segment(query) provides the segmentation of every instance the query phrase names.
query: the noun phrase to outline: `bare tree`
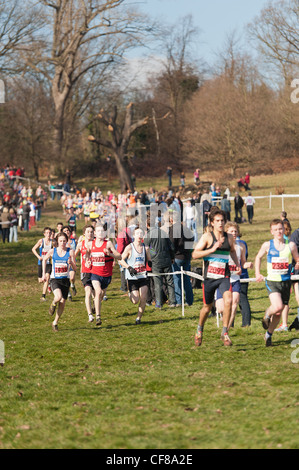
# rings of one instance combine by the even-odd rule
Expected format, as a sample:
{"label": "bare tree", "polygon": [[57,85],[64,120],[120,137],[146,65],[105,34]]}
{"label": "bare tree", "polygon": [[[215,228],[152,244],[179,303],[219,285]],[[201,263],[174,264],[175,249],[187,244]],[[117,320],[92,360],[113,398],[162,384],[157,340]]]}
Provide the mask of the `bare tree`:
{"label": "bare tree", "polygon": [[157,81],[155,93],[157,101],[161,100],[168,106],[172,114],[174,150],[175,155],[179,158],[181,149],[181,143],[182,123],[180,119],[184,103],[199,86],[200,76],[195,64],[194,57],[191,59],[190,51],[198,34],[198,30],[193,23],[193,19],[191,15],[187,15],[181,19],[178,23],[165,30],[161,33],[161,48],[166,57],[162,61],[162,69],[161,74],[157,77]]}
{"label": "bare tree", "polygon": [[109,137],[107,139],[101,138],[96,138],[91,135],[88,138],[89,141],[105,147],[111,150],[114,155],[120,180],[120,186],[122,192],[128,189],[134,192],[134,187],[129,169],[127,165],[127,156],[130,140],[135,131],[148,123],[148,117],[145,117],[134,122],[134,106],[131,102],[126,108],[125,115],[120,124],[118,121],[118,110],[115,105],[113,113],[109,114],[103,110],[95,117],[102,123],[103,123],[109,133]]}
{"label": "bare tree", "polygon": [[258,40],[258,46],[267,62],[279,67],[286,82],[290,79],[290,71],[295,67],[298,71],[299,61],[299,5],[298,0],[280,0],[268,4],[254,22],[249,25],[249,31],[252,37]]}
{"label": "bare tree", "polygon": [[29,8],[24,7],[24,1],[18,0],[0,0],[0,69],[3,74],[8,73],[18,73],[21,69],[17,59],[17,52],[29,46],[36,36],[36,33],[41,30],[44,23],[40,8],[37,6],[32,6]]}
{"label": "bare tree", "polygon": [[108,79],[106,74],[110,67],[122,57],[124,52],[141,40],[141,33],[149,30],[145,23],[144,18],[125,6],[125,0],[40,0],[40,4],[44,6],[44,11],[49,19],[47,32],[47,36],[32,51],[28,51],[26,58],[26,65],[39,73],[43,73],[51,83],[54,108],[54,132],[53,136],[54,154],[57,161],[61,161],[63,150],[65,113],[68,100],[72,98],[75,89],[83,78],[96,71],[96,81]]}

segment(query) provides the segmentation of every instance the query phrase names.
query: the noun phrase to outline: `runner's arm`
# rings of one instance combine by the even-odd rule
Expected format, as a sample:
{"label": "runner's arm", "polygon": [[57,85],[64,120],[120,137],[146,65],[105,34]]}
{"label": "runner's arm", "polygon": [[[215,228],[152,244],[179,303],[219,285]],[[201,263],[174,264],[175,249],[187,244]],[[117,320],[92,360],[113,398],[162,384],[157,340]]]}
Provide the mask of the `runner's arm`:
{"label": "runner's arm", "polygon": [[122,258],[122,255],[115,249],[111,241],[108,241],[107,246],[107,251],[109,252],[109,256],[111,256],[116,259],[119,260],[123,259]]}
{"label": "runner's arm", "polygon": [[32,249],[33,254],[34,254],[41,262],[42,258],[38,253],[37,250],[42,244],[42,239],[40,239],[34,246]]}
{"label": "runner's arm", "polygon": [[54,251],[53,247],[42,259],[42,277],[43,281],[46,281],[46,277],[45,276],[46,272],[46,268],[47,260],[51,257],[53,256]]}
{"label": "runner's arm", "polygon": [[131,253],[131,247],[129,244],[125,249],[123,253],[122,254],[121,260],[119,262],[120,265],[128,269],[129,267],[128,263],[125,261],[130,257]]}
{"label": "runner's arm", "polygon": [[265,242],[260,249],[256,257],[255,262],[255,274],[256,280],[257,282],[261,282],[265,279],[264,278],[260,273],[261,261],[264,255],[268,252],[270,243],[269,242]]}
{"label": "runner's arm", "polygon": [[215,243],[215,245],[211,248],[207,250],[206,248],[208,244],[208,234],[204,234],[199,241],[195,247],[195,248],[192,254],[192,258],[195,259],[200,259],[214,252],[215,252],[219,245],[219,242]]}

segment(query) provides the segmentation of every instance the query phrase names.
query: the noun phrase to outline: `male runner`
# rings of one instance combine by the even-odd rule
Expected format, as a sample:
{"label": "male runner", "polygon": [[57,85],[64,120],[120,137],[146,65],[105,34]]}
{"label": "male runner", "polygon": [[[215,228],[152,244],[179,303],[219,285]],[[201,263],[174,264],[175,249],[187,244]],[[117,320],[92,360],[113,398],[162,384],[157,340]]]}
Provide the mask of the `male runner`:
{"label": "male runner", "polygon": [[264,255],[267,254],[267,271],[266,286],[269,294],[270,306],[266,311],[265,315],[262,321],[263,328],[267,330],[265,336],[265,341],[266,347],[272,346],[272,336],[275,329],[279,322],[284,306],[289,304],[291,284],[291,270],[292,256],[296,263],[296,268],[299,268],[299,260],[298,251],[295,243],[287,241],[284,237],[284,227],[283,222],[279,219],[273,219],[270,224],[270,229],[273,239],[263,244],[260,249],[256,257],[255,266],[256,281],[260,282],[264,281],[264,277],[260,274],[261,262]]}
{"label": "male runner", "polygon": [[143,242],[144,234],[142,229],[136,228],[134,232],[134,242],[127,245],[122,255],[122,259],[120,263],[126,270],[125,276],[128,282],[129,296],[130,301],[135,305],[139,302],[137,317],[135,323],[137,325],[141,323],[141,318],[144,312],[146,304],[148,291],[148,280],[146,264],[150,267],[152,266],[149,247],[145,247]]}
{"label": "male runner", "polygon": [[203,299],[204,304],[200,312],[199,323],[195,337],[195,345],[199,347],[202,343],[204,325],[213,305],[215,291],[219,289],[223,297],[224,304],[223,319],[223,328],[221,338],[225,346],[231,346],[232,343],[228,335],[228,329],[232,308],[232,296],[230,278],[229,259],[230,255],[236,266],[235,274],[241,274],[241,269],[235,249],[235,242],[233,236],[224,232],[225,218],[225,213],[216,207],[210,214],[210,223],[213,230],[204,233],[195,248],[192,255],[192,259],[204,259],[204,265]]}
{"label": "male runner", "polygon": [[43,259],[47,253],[51,250],[52,246],[52,229],[49,227],[45,227],[43,233],[44,237],[38,240],[38,242],[33,246],[32,250],[33,254],[37,257],[38,261],[38,282],[43,284],[42,294],[41,301],[46,301],[46,295],[49,283],[50,276],[52,269],[52,265],[49,259],[46,265],[45,278],[45,283],[43,279],[42,264]]}
{"label": "male runner", "polygon": [[94,320],[92,304],[92,298],[93,288],[91,280],[91,266],[87,267],[85,264],[86,254],[88,247],[91,248],[91,244],[94,238],[94,229],[92,225],[86,225],[83,230],[83,236],[81,236],[78,242],[75,252],[75,258],[80,251],[81,257],[81,281],[84,287],[85,293],[85,303],[88,315],[89,322],[93,322]]}

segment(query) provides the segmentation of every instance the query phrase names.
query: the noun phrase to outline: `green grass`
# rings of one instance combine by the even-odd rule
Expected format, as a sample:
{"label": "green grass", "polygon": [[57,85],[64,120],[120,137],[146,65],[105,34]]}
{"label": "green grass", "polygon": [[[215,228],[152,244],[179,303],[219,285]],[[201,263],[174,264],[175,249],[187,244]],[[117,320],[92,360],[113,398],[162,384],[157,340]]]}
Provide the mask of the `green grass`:
{"label": "green grass", "polygon": [[[209,319],[206,323],[203,346],[197,350],[194,345],[194,336],[202,300],[201,290],[195,290],[195,304],[185,309],[184,319],[179,309],[164,309],[160,312],[148,306],[141,326],[135,326],[136,308],[121,294],[119,273],[116,267],[112,283],[108,290],[108,301],[103,304],[103,324],[100,329],[88,323],[84,302],[84,293],[78,277],[76,282],[78,293],[73,302],[68,302],[57,333],[53,333],[48,308],[51,296],[45,303],[40,303],[41,288],[37,281],[37,265],[31,249],[39,237],[44,225],[53,225],[63,217],[57,205],[49,202],[49,207],[38,226],[28,234],[21,233],[19,244],[1,244],[0,289],[1,340],[5,343],[5,365],[0,370],[0,449],[66,449],[190,449],[299,448],[299,440],[297,435],[299,398],[298,385],[298,365],[291,362],[291,341],[298,337],[298,332],[274,334],[273,348],[265,348],[263,338],[264,332],[260,321],[268,304],[268,298],[264,284],[250,284],[249,295],[252,312],[252,327],[241,329],[241,318],[238,312],[235,328],[231,332],[233,347],[225,350],[221,342],[215,319]],[[270,211],[267,199],[256,202],[254,225],[242,224],[243,237],[249,244],[249,258],[253,260],[261,243],[269,238],[269,220],[281,212],[281,203],[276,199]],[[270,177],[261,177],[255,180],[254,195],[267,194],[271,187]],[[299,222],[296,199],[289,199],[286,205],[294,230]],[[284,180],[289,182],[289,193],[295,192],[296,175],[286,175]],[[293,320],[297,307],[293,293],[290,302],[291,309],[289,323]]]}

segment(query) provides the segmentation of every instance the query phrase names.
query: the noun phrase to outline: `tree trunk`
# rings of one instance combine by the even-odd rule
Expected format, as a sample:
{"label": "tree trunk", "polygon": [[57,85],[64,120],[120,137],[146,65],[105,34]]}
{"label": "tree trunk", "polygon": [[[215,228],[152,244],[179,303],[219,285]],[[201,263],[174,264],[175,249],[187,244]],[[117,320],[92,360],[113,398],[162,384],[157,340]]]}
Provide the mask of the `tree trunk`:
{"label": "tree trunk", "polygon": [[132,193],[134,190],[134,186],[132,180],[131,175],[124,160],[123,156],[118,153],[120,152],[114,151],[114,154],[117,168],[119,176],[120,181],[121,191],[123,193],[127,191],[129,189]]}

